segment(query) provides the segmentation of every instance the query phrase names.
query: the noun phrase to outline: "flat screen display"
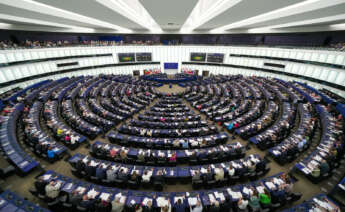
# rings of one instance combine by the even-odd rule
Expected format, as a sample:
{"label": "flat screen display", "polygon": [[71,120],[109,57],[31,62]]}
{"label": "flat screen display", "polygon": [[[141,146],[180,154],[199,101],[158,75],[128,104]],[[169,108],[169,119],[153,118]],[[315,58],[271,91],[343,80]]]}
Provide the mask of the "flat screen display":
{"label": "flat screen display", "polygon": [[118,54],[119,62],[135,62],[135,54],[133,53],[120,53]]}
{"label": "flat screen display", "polygon": [[191,53],[190,60],[190,61],[201,62],[205,62],[206,60],[206,53]]}
{"label": "flat screen display", "polygon": [[137,62],[152,61],[152,53],[136,53],[136,60]]}
{"label": "flat screen display", "polygon": [[178,63],[164,63],[164,69],[178,69]]}
{"label": "flat screen display", "polygon": [[224,54],[218,53],[208,53],[207,56],[207,62],[218,63],[223,63],[224,59]]}

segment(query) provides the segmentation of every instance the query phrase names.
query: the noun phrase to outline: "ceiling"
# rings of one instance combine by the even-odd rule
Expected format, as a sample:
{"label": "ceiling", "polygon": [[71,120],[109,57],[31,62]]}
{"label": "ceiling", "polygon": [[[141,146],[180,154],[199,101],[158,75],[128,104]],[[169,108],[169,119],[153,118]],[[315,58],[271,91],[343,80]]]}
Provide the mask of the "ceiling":
{"label": "ceiling", "polygon": [[177,33],[185,34],[192,33],[199,34],[222,33],[261,33],[326,31],[335,30],[345,30],[345,0],[0,0],[0,29],[8,29],[38,31],[94,33],[144,33],[152,34]]}

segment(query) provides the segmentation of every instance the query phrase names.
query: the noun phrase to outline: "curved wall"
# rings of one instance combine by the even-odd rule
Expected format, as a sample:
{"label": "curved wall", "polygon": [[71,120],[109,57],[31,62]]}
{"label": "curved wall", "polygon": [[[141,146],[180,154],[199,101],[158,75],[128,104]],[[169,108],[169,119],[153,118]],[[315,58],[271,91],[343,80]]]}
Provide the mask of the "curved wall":
{"label": "curved wall", "polygon": [[[13,87],[30,83],[34,81],[39,81],[45,78],[57,78],[61,76],[83,75],[95,75],[100,73],[131,74],[133,70],[142,70],[146,68],[156,68],[160,65],[136,65],[116,66],[118,62],[117,54],[129,52],[152,52],[152,57],[153,61],[168,62],[186,62],[190,61],[190,52],[225,53],[224,64],[234,65],[238,68],[224,67],[220,66],[182,65],[182,67],[188,67],[201,70],[209,70],[215,74],[234,74],[238,73],[248,75],[256,74],[255,75],[279,77],[285,79],[292,79],[300,81],[306,81],[298,77],[299,78],[260,71],[245,69],[249,67],[264,68],[282,73],[286,73],[295,76],[307,77],[310,79],[320,79],[328,83],[327,86],[312,82],[315,87],[323,86],[345,97],[345,90],[331,85],[345,86],[345,52],[301,49],[257,47],[209,46],[121,46],[87,47],[52,48],[32,49],[0,50],[0,84],[25,78],[46,73],[58,73],[65,70],[68,73],[63,73],[37,79],[7,86],[0,90],[4,91]],[[78,62],[76,66],[58,67],[56,64]],[[285,68],[268,66],[267,63],[281,64]],[[83,68],[83,70],[78,71],[78,68]],[[72,71],[68,72],[72,67]]]}

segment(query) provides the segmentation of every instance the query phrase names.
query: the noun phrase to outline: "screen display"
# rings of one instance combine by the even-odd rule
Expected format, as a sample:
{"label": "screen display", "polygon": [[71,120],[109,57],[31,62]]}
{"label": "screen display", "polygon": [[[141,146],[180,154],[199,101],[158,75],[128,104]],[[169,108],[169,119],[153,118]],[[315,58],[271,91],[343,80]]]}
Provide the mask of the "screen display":
{"label": "screen display", "polygon": [[224,54],[218,53],[211,53],[207,54],[207,62],[219,63],[223,63],[224,58]]}
{"label": "screen display", "polygon": [[205,62],[206,60],[206,53],[191,53],[190,60],[191,61],[201,62]]}
{"label": "screen display", "polygon": [[120,53],[118,54],[119,62],[135,62],[135,54],[133,53]]}
{"label": "screen display", "polygon": [[178,63],[164,63],[164,69],[178,69]]}
{"label": "screen display", "polygon": [[139,62],[148,61],[152,61],[152,53],[136,53],[136,61]]}

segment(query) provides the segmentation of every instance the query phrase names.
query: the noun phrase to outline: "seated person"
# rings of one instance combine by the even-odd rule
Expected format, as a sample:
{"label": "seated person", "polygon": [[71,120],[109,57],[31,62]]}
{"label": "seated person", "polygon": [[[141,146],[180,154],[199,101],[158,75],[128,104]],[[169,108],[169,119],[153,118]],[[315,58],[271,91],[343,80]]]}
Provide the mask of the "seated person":
{"label": "seated person", "polygon": [[321,176],[322,176],[330,171],[330,167],[326,160],[322,160],[320,164],[320,172]]}
{"label": "seated person", "polygon": [[321,174],[320,167],[320,165],[318,165],[312,170],[311,175],[311,176],[315,178],[319,178]]}
{"label": "seated person", "polygon": [[235,172],[235,168],[233,167],[231,163],[230,164],[228,168],[227,167],[228,173],[228,175],[229,177],[234,176]]}
{"label": "seated person", "polygon": [[175,204],[174,208],[175,210],[173,211],[178,212],[185,212],[185,208],[181,199],[178,199],[176,203]]}
{"label": "seated person", "polygon": [[248,205],[248,200],[246,200],[241,197],[238,201],[237,204],[238,208],[241,210],[246,210]]}
{"label": "seated person", "polygon": [[60,188],[61,184],[53,180],[48,184],[47,184],[45,188],[46,196],[51,200],[49,201],[53,201],[59,196]]}
{"label": "seated person", "polygon": [[163,184],[164,182],[164,175],[163,170],[158,170],[156,174],[153,178],[153,180],[156,184],[157,183]]}
{"label": "seated person", "polygon": [[104,164],[99,164],[96,169],[96,173],[95,176],[99,179],[105,179],[106,175],[106,170],[107,166]]}
{"label": "seated person", "polygon": [[250,198],[249,203],[249,205],[253,212],[254,211],[259,211],[261,210],[259,198],[258,192],[254,189],[253,188],[253,193]]}
{"label": "seated person", "polygon": [[264,189],[264,193],[259,194],[259,198],[260,202],[262,205],[262,206],[267,207],[271,204],[271,197],[269,191],[266,189]]}
{"label": "seated person", "polygon": [[170,158],[169,157],[169,162],[176,162],[177,158],[177,155],[175,151],[174,154],[173,152]]}
{"label": "seated person", "polygon": [[35,181],[34,185],[36,189],[39,194],[45,195],[46,192],[45,191],[46,185],[49,183],[45,181],[44,180],[42,175],[41,177],[40,177]]}
{"label": "seated person", "polygon": [[138,182],[139,180],[139,175],[137,170],[133,170],[131,177],[130,175],[130,180],[133,181]]}
{"label": "seated person", "polygon": [[55,159],[55,151],[54,151],[52,146],[49,146],[47,153],[48,158],[51,162],[52,161]]}
{"label": "seated person", "polygon": [[117,177],[117,174],[115,169],[111,166],[109,166],[106,172],[106,179],[111,182],[114,182]]}
{"label": "seated person", "polygon": [[153,173],[153,169],[154,171],[153,167],[151,170],[145,170],[143,176],[142,177],[142,181],[147,183],[151,181],[151,177]]}
{"label": "seated person", "polygon": [[191,206],[190,208],[190,212],[202,212],[203,211],[203,207],[199,198],[198,199],[198,200],[195,206]]}
{"label": "seated person", "polygon": [[101,212],[110,211],[111,207],[111,203],[110,205],[109,201],[101,199],[97,199],[95,203],[95,212]]}
{"label": "seated person", "polygon": [[201,180],[201,175],[199,170],[194,170],[196,171],[192,172],[192,181],[196,181]]}
{"label": "seated person", "polygon": [[117,179],[124,181],[127,181],[128,179],[127,169],[126,171],[124,167],[121,167],[118,173]]}
{"label": "seated person", "polygon": [[121,203],[120,199],[119,197],[115,197],[113,201],[111,202],[112,208],[111,212],[122,212],[124,209],[124,203]]}
{"label": "seated person", "polygon": [[218,168],[215,168],[215,180],[218,181],[225,179],[224,178],[224,169],[220,167],[216,167]]}
{"label": "seated person", "polygon": [[82,199],[79,204],[80,207],[84,208],[88,211],[92,211],[91,207],[92,208],[94,207],[93,202],[91,199],[90,200],[86,194],[84,195],[83,195]]}

